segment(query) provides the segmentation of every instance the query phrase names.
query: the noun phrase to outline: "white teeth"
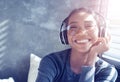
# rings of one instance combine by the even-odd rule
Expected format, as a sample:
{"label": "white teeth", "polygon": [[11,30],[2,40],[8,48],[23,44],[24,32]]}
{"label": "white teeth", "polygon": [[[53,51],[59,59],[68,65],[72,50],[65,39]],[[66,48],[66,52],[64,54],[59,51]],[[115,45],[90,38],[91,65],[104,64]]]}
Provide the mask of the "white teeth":
{"label": "white teeth", "polygon": [[89,41],[90,40],[87,39],[83,40],[76,40],[77,43],[85,43]]}

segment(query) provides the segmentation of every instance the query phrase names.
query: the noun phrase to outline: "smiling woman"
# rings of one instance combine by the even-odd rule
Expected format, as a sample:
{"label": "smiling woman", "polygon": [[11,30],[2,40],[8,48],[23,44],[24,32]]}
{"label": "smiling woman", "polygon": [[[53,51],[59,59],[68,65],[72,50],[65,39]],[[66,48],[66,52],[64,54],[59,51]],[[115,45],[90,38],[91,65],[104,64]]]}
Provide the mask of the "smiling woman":
{"label": "smiling woman", "polygon": [[[60,38],[62,43],[65,44],[70,45],[70,49],[68,49],[61,51],[52,53],[44,57],[41,61],[39,66],[39,70],[36,82],[106,82],[104,81],[111,82],[115,82],[115,81],[117,77],[117,72],[114,66],[101,59],[98,55],[102,55],[103,52],[107,51],[109,47],[110,36],[107,32],[107,36],[103,37],[105,33],[102,32],[106,32],[102,29],[101,31],[101,28],[105,28],[104,29],[107,27],[102,27],[104,26],[100,24],[101,20],[97,20],[101,18],[101,15],[96,14],[95,12],[86,8],[77,8],[79,9],[74,9],[65,19],[62,23],[62,25],[60,29]],[[101,33],[102,35],[102,36],[100,35]]]}
{"label": "smiling woman", "polygon": [[[6,79],[10,77],[13,77],[14,81],[17,82],[27,82],[27,79],[30,62],[30,53],[32,53],[36,54],[40,57],[42,58],[43,57],[49,53],[62,50],[67,48],[70,46],[60,44],[59,31],[58,27],[59,28],[61,24],[61,22],[69,13],[73,9],[85,6],[99,12],[100,11],[101,15],[106,9],[106,1],[110,1],[108,0],[0,0],[0,79]],[[92,40],[91,37],[87,37],[87,36],[83,34],[86,33],[84,34],[91,32],[86,28],[92,28],[90,27],[96,28],[96,23],[92,24],[89,22],[90,23],[85,23],[85,29],[83,29],[83,24],[80,25],[78,24],[74,26],[77,26],[78,30],[72,32],[71,35],[81,35],[79,32],[81,32],[82,36],[86,36],[85,38],[78,37],[74,38],[73,42],[76,46],[76,44],[83,46],[85,51],[86,49],[87,48],[83,45],[89,45]],[[72,74],[74,78],[74,74],[71,72],[70,65],[71,64],[66,64],[68,65],[66,69],[68,70],[66,78],[71,81],[71,76]],[[51,66],[47,68],[53,68],[48,59],[46,63],[50,65]],[[61,66],[65,63],[63,62],[63,64],[57,63],[57,65]],[[62,33],[65,35],[62,35],[66,37],[66,36],[63,31]],[[66,55],[63,55],[63,59],[64,59]],[[57,57],[59,59],[58,60],[62,61],[61,59]],[[70,29],[66,30],[70,32]],[[118,38],[114,37],[114,38],[118,40]],[[117,47],[114,48],[116,48],[119,46],[116,43]],[[115,51],[119,53],[118,51],[114,49]],[[57,70],[53,70],[54,73]],[[73,69],[75,70],[76,65]],[[51,77],[52,75],[47,74]],[[73,26],[74,25],[69,25],[69,26]],[[93,30],[91,30],[92,34]],[[101,6],[101,7],[98,6],[102,5]],[[57,68],[60,69],[62,68]],[[58,72],[59,74],[59,69]],[[77,79],[77,74],[76,77]],[[67,81],[62,81],[65,82]]]}

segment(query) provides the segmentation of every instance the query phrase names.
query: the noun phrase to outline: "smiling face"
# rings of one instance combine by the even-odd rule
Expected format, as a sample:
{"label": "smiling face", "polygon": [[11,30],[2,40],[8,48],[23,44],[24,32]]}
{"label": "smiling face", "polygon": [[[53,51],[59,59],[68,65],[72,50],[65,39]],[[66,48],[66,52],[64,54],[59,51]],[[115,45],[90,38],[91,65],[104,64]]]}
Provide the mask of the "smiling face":
{"label": "smiling face", "polygon": [[96,21],[93,16],[93,15],[90,14],[83,11],[79,11],[81,12],[76,12],[71,15],[68,20],[68,24],[67,33],[69,45],[73,48],[71,49],[80,53],[85,53],[89,51],[93,44],[97,41],[98,37],[98,29]]}

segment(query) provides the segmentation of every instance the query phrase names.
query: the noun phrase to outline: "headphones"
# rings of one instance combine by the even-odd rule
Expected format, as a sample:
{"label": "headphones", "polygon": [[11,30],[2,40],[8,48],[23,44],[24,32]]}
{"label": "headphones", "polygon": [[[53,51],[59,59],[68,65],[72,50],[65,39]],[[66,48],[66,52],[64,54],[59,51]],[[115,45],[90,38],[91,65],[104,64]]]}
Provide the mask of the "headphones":
{"label": "headphones", "polygon": [[[68,17],[63,20],[60,28],[60,39],[62,44],[67,45],[69,44],[67,36],[67,24],[68,26],[67,22],[68,24],[68,20],[70,16],[70,14]],[[106,22],[103,16],[98,13],[94,12],[94,13],[96,16],[97,18],[98,16],[98,20],[96,20],[98,23],[99,32],[98,36],[101,37],[105,37],[106,35]],[[74,13],[74,10],[73,11]],[[71,13],[71,15],[72,15],[72,14]]]}

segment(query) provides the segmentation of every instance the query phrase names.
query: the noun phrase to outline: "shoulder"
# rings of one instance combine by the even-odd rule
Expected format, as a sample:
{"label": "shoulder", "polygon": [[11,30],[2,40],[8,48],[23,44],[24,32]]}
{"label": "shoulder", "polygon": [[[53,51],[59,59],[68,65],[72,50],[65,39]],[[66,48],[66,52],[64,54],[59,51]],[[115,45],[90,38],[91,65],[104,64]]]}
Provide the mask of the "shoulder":
{"label": "shoulder", "polygon": [[60,60],[58,59],[63,59],[67,56],[69,55],[71,49],[65,49],[67,50],[57,51],[59,52],[54,52],[49,54],[42,58],[44,59],[45,58],[56,59]]}
{"label": "shoulder", "polygon": [[99,58],[96,63],[96,67],[100,67],[101,69],[104,68],[115,68],[114,65],[111,64],[100,58]]}
{"label": "shoulder", "polygon": [[51,53],[42,58],[42,61],[51,62],[55,63],[53,64],[58,63],[63,63],[67,60],[65,59],[68,58],[69,54],[71,50],[72,49],[67,49],[65,50],[64,50],[56,52]]}
{"label": "shoulder", "polygon": [[96,70],[97,68],[102,70],[103,69],[116,70],[114,66],[114,65],[111,64],[100,58],[99,58],[97,62],[96,63]]}

